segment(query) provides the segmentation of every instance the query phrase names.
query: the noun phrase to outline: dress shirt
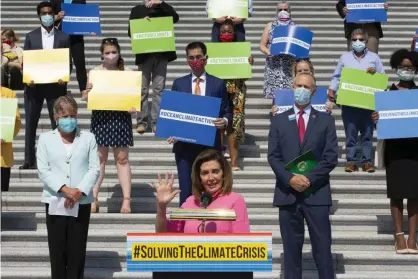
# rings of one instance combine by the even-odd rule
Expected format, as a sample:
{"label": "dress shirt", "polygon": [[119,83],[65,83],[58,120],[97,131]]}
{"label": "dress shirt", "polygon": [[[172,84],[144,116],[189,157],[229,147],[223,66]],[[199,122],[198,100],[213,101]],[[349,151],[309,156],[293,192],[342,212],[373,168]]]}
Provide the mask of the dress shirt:
{"label": "dress shirt", "polygon": [[[307,129],[307,125],[308,125],[309,118],[311,111],[311,106],[310,104],[304,108],[304,112],[302,116],[304,120],[305,124],[305,130]],[[300,109],[295,105],[294,104],[294,108],[296,119],[297,125],[299,120],[299,115]]]}
{"label": "dress shirt", "polygon": [[[248,0],[248,6],[249,10],[248,8],[249,16],[253,15],[252,14],[253,10],[252,0]],[[206,15],[208,15],[208,6],[209,0],[208,0],[206,6]]]}
{"label": "dress shirt", "polygon": [[371,52],[366,49],[364,55],[358,59],[354,52],[355,51],[351,51],[346,53],[341,56],[339,62],[335,71],[334,71],[330,87],[331,90],[337,91],[339,87],[341,72],[344,67],[362,70],[366,70],[371,67],[371,68],[375,68],[376,72],[379,73],[385,74],[384,67],[379,56],[375,53]]}
{"label": "dress shirt", "polygon": [[43,49],[53,49],[54,47],[54,28],[48,33],[46,29],[43,27],[41,27],[42,41]]}
{"label": "dress shirt", "polygon": [[[204,72],[200,77],[200,82],[199,84],[200,88],[200,96],[205,96],[206,90],[206,72]],[[192,94],[196,93],[195,92],[196,85],[196,81],[198,77],[194,74],[192,72]],[[224,117],[223,119],[226,121],[226,126],[228,126],[228,119]]]}

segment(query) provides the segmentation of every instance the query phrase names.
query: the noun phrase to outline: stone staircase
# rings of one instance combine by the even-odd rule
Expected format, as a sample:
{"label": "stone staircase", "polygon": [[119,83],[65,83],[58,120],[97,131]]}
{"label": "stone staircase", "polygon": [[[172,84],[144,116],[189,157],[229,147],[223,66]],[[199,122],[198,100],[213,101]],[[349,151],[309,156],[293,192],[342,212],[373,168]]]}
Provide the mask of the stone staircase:
{"label": "stone staircase", "polygon": [[[372,174],[358,173],[348,174],[343,171],[344,157],[344,135],[340,112],[334,110],[341,152],[340,165],[332,174],[332,185],[334,204],[332,209],[333,249],[334,263],[338,279],[380,279],[387,278],[396,279],[417,278],[418,257],[413,255],[400,256],[394,253],[391,221],[383,171]],[[150,182],[155,180],[157,173],[170,172],[175,173],[176,169],[171,147],[163,140],[155,138],[151,133],[140,135],[134,133],[135,145],[131,150],[132,178],[132,215],[118,214],[122,197],[113,158],[109,162],[99,198],[102,212],[91,216],[85,278],[92,279],[152,278],[150,273],[126,273],[126,232],[150,232],[154,231],[155,199]],[[270,273],[256,273],[256,278],[282,278],[282,242],[279,231],[278,209],[271,207],[275,177],[267,162],[267,136],[269,123],[268,114],[272,101],[262,99],[264,58],[259,50],[258,45],[264,25],[275,17],[275,8],[278,1],[266,0],[253,0],[254,8],[253,17],[246,22],[247,40],[251,41],[255,63],[253,67],[253,77],[247,84],[249,88],[246,114],[247,138],[241,149],[243,171],[234,174],[234,189],[245,196],[249,209],[252,231],[274,232],[274,271]],[[44,208],[40,201],[42,185],[35,170],[20,171],[16,168],[23,163],[24,141],[24,128],[15,141],[15,167],[12,171],[10,192],[2,193],[1,274],[3,279],[50,278],[47,238]],[[292,15],[297,24],[315,31],[312,58],[319,86],[327,86],[339,57],[346,49],[346,42],[343,36],[343,24],[335,10],[335,0],[291,0]],[[180,22],[174,26],[179,59],[169,65],[167,88],[171,88],[172,80],[188,73],[184,48],[192,40],[208,41],[210,37],[211,23],[206,17],[204,7],[206,0],[169,0],[180,15]],[[414,0],[390,1],[389,23],[384,25],[385,38],[381,41],[380,54],[392,82],[395,77],[388,67],[389,55],[396,49],[409,47],[411,39],[418,25],[418,2]],[[117,37],[121,41],[123,56],[128,65],[134,67],[127,30],[130,9],[141,1],[92,0],[88,3],[99,3],[101,9],[103,36]],[[3,0],[1,10],[2,28],[13,28],[24,41],[24,34],[39,26],[35,8],[40,0]],[[81,100],[74,72],[68,87],[80,106],[80,123],[82,128],[88,129],[90,125],[90,113]],[[86,42],[86,57],[89,70],[100,63],[99,46],[101,37],[87,37]],[[317,278],[315,265],[310,252],[311,246],[307,235],[304,250],[304,278],[309,279]],[[48,131],[50,126],[45,106],[37,133]],[[23,92],[18,92],[21,113],[24,120]],[[176,206],[179,200],[175,199],[172,206]]]}

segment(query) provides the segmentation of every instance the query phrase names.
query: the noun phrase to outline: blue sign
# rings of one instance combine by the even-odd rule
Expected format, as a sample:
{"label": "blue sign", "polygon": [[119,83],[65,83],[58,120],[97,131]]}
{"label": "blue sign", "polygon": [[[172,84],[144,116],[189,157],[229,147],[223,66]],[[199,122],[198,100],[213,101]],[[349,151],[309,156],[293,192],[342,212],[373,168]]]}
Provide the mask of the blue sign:
{"label": "blue sign", "polygon": [[[279,107],[279,109],[277,113],[281,113],[290,109],[294,106],[295,101],[294,100],[294,94],[293,90],[289,89],[287,90],[280,90],[276,91],[275,95],[275,99],[274,101],[275,105]],[[317,90],[313,96],[311,102],[313,108],[317,110],[322,112],[326,112],[326,108],[325,106],[327,99],[327,95],[328,87],[318,87]]]}
{"label": "blue sign", "polygon": [[155,136],[162,138],[167,138],[172,137],[179,141],[209,146],[213,147],[215,142],[216,128],[212,121],[219,117],[221,102],[220,98],[192,95],[194,94],[165,90],[163,90],[159,114]]}
{"label": "blue sign", "polygon": [[270,49],[271,55],[275,55],[286,54],[293,56],[297,59],[304,58],[308,58],[313,38],[313,32],[307,29],[293,25],[289,26],[278,26],[274,29],[273,33],[273,37]]}
{"label": "blue sign", "polygon": [[346,4],[348,11],[346,18],[347,23],[360,23],[381,22],[387,22],[387,12],[384,7],[384,4],[387,2],[384,0],[346,0]]}
{"label": "blue sign", "polygon": [[100,36],[101,32],[99,4],[62,4],[61,9],[66,13],[62,21],[62,31],[70,35],[83,35],[93,33]]}
{"label": "blue sign", "polygon": [[375,108],[379,113],[379,119],[377,123],[377,139],[413,138],[418,137],[418,118],[418,90],[397,90],[395,91],[375,92]]}
{"label": "blue sign", "polygon": [[[416,41],[415,42],[414,41],[415,45],[414,51],[417,52],[418,52],[418,38],[414,40]],[[417,28],[416,33],[418,36],[418,30]]]}

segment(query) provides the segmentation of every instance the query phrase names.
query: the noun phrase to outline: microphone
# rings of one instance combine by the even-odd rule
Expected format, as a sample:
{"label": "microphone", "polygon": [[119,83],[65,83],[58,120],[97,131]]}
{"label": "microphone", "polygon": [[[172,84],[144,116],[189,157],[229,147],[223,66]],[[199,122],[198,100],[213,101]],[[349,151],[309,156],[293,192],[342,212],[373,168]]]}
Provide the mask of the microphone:
{"label": "microphone", "polygon": [[201,197],[201,200],[202,208],[206,209],[212,201],[212,195],[210,193],[206,192],[204,192]]}

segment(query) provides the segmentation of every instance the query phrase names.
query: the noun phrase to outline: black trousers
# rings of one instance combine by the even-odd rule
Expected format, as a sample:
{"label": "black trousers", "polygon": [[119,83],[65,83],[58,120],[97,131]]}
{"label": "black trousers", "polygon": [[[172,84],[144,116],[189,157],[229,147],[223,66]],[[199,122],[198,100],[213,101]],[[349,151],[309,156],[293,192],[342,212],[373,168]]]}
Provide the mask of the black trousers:
{"label": "black trousers", "polygon": [[1,167],[1,191],[8,191],[9,189],[10,176],[11,172],[11,168],[9,168]]}
{"label": "black trousers", "polygon": [[70,49],[71,55],[73,59],[76,70],[76,75],[78,82],[80,90],[81,91],[85,90],[86,89],[87,79],[87,73],[86,68],[85,57],[84,36],[73,35],[71,36],[70,37],[70,44],[71,42]]}
{"label": "black trousers", "polygon": [[49,205],[46,203],[46,221],[48,236],[49,253],[51,268],[51,279],[83,279],[86,254],[86,250],[90,217],[91,204],[80,205],[79,210],[78,217],[48,215],[48,209]]}
{"label": "black trousers", "polygon": [[54,129],[57,127],[56,122],[54,119],[54,114],[53,107],[57,98],[61,96],[65,96],[67,92],[67,88],[65,85],[51,84],[40,84],[33,87],[26,87],[24,95],[25,122],[25,162],[31,165],[35,165],[36,159],[35,145],[37,128],[43,105],[44,100],[46,100],[49,113],[49,117],[51,122],[51,128]]}

